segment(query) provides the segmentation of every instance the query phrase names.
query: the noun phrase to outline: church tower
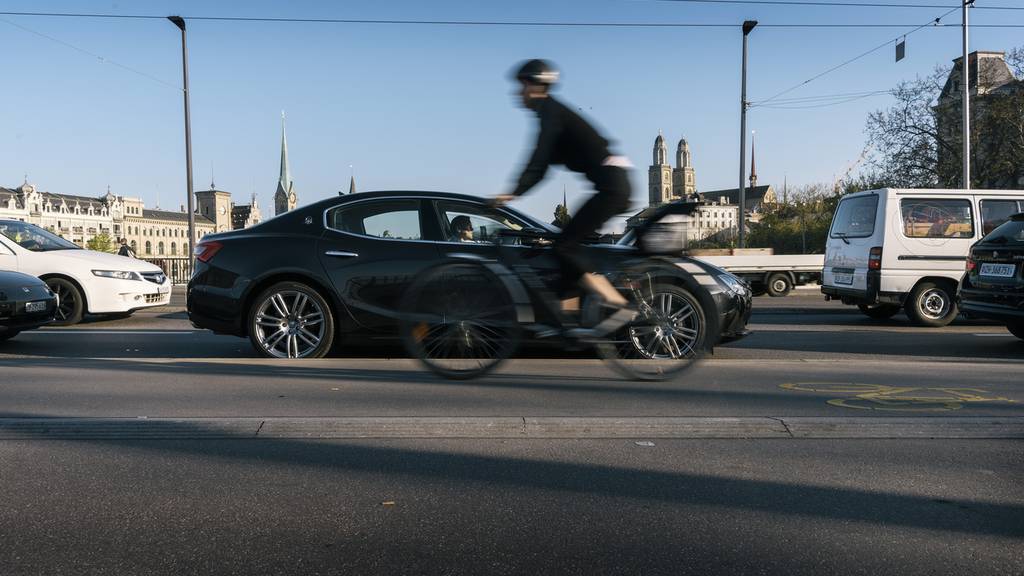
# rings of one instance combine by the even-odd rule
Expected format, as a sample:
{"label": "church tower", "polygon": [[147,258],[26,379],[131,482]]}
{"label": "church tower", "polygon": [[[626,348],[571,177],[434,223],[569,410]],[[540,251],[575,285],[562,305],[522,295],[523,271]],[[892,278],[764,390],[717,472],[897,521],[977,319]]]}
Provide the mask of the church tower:
{"label": "church tower", "polygon": [[672,169],[668,161],[667,150],[661,131],[656,139],[653,151],[653,163],[649,168],[649,205],[654,206],[672,201]]}
{"label": "church tower", "polygon": [[288,159],[284,111],[282,114],[282,130],[281,153],[280,176],[276,191],[274,196],[275,212],[275,216],[286,212],[295,209],[297,202],[297,198],[290,175]]}
{"label": "church tower", "polygon": [[673,197],[676,199],[684,199],[696,193],[695,175],[695,171],[693,167],[690,149],[685,138],[680,140],[677,147],[676,160],[676,167],[673,171]]}

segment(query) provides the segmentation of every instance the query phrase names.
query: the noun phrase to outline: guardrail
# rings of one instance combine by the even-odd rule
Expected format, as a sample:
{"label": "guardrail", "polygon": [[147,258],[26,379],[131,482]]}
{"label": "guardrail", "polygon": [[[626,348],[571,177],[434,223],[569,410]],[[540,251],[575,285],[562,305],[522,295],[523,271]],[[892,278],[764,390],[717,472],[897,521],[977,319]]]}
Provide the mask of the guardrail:
{"label": "guardrail", "polygon": [[192,272],[189,257],[144,257],[139,259],[141,259],[156,265],[170,278],[173,284],[187,284]]}

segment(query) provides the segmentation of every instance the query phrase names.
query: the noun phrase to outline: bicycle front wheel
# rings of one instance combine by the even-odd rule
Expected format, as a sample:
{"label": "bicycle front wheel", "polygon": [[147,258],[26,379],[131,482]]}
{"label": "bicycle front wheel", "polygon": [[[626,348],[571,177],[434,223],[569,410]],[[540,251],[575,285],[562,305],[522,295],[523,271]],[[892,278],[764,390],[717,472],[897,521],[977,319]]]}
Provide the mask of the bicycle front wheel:
{"label": "bicycle front wheel", "polygon": [[517,320],[515,305],[512,298],[495,273],[480,264],[456,262],[445,264],[426,270],[415,279],[407,291],[402,308],[401,330],[408,351],[434,373],[449,379],[468,379],[485,375],[511,356],[518,344],[522,330]]}
{"label": "bicycle front wheel", "polygon": [[[704,311],[697,298],[685,288],[653,277],[647,271],[625,272],[615,283],[619,290],[638,311],[634,319],[615,332],[594,342],[595,350],[614,370],[628,378],[639,380],[664,380],[679,376],[695,366],[705,354],[708,325]],[[602,311],[597,301],[587,304],[584,316],[588,322],[600,320],[609,313]]]}

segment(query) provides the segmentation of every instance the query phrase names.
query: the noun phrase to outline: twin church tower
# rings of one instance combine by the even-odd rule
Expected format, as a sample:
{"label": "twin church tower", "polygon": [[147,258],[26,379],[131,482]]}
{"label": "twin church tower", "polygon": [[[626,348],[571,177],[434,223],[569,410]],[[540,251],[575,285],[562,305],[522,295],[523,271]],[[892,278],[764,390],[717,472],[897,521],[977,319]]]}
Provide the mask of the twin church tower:
{"label": "twin church tower", "polygon": [[678,144],[676,154],[676,168],[672,168],[668,161],[668,154],[663,135],[659,132],[653,148],[653,163],[649,168],[649,205],[654,206],[686,198],[696,193],[695,175],[689,145],[685,139],[681,139]]}

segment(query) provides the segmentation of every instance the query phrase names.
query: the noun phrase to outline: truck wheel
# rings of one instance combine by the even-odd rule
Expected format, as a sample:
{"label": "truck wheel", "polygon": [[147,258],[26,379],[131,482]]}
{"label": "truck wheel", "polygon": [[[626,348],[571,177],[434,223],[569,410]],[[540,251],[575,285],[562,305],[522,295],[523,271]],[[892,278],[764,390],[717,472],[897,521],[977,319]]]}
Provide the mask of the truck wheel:
{"label": "truck wheel", "polygon": [[880,320],[889,319],[900,311],[900,306],[891,304],[878,304],[874,305],[858,304],[858,308],[862,313],[871,318]]}
{"label": "truck wheel", "polygon": [[948,325],[956,317],[958,310],[952,292],[947,286],[930,282],[921,282],[910,293],[905,304],[905,311],[912,324],[919,326],[932,327],[940,327]]}
{"label": "truck wheel", "polygon": [[1022,340],[1024,340],[1024,323],[1020,323],[1018,324],[1008,324],[1007,328],[1013,335]]}
{"label": "truck wheel", "polygon": [[772,297],[782,297],[788,295],[792,288],[792,283],[790,279],[787,275],[779,273],[770,274],[766,284],[768,294]]}

